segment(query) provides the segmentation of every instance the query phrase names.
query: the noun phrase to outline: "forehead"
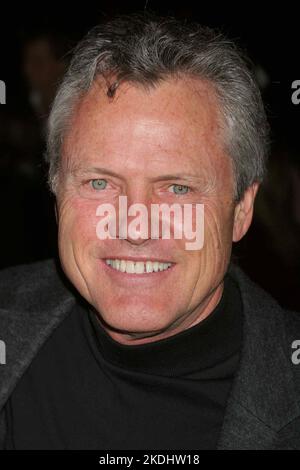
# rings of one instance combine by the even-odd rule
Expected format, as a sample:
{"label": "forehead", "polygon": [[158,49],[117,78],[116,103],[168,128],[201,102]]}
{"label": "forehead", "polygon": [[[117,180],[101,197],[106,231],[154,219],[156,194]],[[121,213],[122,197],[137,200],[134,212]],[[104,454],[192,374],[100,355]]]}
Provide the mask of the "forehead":
{"label": "forehead", "polygon": [[131,83],[121,83],[113,99],[106,95],[107,86],[100,80],[94,83],[90,90],[77,106],[63,144],[63,154],[69,163],[77,166],[87,164],[109,164],[112,170],[116,170],[126,162],[126,168],[159,171],[160,167],[177,165],[179,170],[182,167],[193,169],[193,165],[199,166],[199,161],[205,166],[224,166],[223,131],[218,101],[213,87],[210,83],[190,78],[164,81],[154,88],[146,89]]}

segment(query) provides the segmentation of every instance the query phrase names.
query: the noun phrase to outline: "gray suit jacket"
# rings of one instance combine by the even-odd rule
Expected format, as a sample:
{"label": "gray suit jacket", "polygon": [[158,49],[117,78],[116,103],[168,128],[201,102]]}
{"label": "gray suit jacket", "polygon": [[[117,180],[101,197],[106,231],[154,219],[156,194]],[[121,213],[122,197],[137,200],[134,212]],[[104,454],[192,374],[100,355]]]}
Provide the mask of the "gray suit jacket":
{"label": "gray suit jacket", "polygon": [[[300,365],[293,364],[291,358],[293,351],[291,346],[294,340],[300,340],[300,314],[284,311],[275,300],[248,279],[246,275],[237,267],[231,265],[229,272],[239,285],[243,306],[243,343],[240,364],[227,405],[224,422],[218,445],[218,449],[300,449]],[[19,380],[45,341],[70,312],[76,300],[76,294],[61,274],[53,261],[48,261],[4,270],[0,273],[0,339],[6,343],[6,364],[0,364],[0,449],[3,448],[6,430],[4,411],[4,406]]]}

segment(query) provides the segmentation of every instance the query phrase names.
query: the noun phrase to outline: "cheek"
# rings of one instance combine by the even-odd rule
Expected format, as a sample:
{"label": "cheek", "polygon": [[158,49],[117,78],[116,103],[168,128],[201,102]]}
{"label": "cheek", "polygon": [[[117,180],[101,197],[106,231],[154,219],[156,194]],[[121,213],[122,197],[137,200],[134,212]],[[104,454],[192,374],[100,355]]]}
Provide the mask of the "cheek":
{"label": "cheek", "polygon": [[97,219],[96,213],[97,205],[94,201],[89,201],[73,198],[65,201],[59,208],[59,245],[67,245],[74,250],[79,249],[83,249],[91,242],[95,242],[97,239],[96,231]]}
{"label": "cheek", "polygon": [[228,208],[216,207],[207,207],[205,221],[205,235],[204,244],[206,255],[212,267],[214,266],[219,269],[227,264],[231,251],[232,238],[233,216],[232,211],[228,210]]}
{"label": "cheek", "polygon": [[192,286],[189,307],[194,308],[207,294],[217,288],[224,276],[230,259],[231,250],[232,218],[229,209],[222,211],[217,207],[211,204],[205,206],[204,219],[204,244],[202,249],[194,252],[189,252],[185,255],[187,270],[185,278],[186,283],[188,278],[191,288]]}

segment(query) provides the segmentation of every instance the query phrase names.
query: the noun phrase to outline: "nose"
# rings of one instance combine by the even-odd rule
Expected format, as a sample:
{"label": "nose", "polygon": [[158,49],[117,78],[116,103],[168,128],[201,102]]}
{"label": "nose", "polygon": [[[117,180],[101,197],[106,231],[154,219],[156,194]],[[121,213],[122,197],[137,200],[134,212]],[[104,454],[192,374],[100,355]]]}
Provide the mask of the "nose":
{"label": "nose", "polygon": [[129,243],[136,246],[143,245],[149,241],[151,237],[151,199],[145,190],[141,191],[131,191],[126,193],[126,199],[120,200],[119,205],[119,237],[124,239]]}

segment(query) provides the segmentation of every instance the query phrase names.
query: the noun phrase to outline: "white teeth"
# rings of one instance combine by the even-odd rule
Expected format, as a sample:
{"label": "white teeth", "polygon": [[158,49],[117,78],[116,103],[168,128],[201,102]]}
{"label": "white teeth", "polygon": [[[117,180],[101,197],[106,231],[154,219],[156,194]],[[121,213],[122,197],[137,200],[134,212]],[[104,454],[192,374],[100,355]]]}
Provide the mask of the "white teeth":
{"label": "white teeth", "polygon": [[146,264],[146,272],[148,273],[153,272],[153,263],[151,261],[147,261]]}
{"label": "white teeth", "polygon": [[144,273],[144,263],[142,262],[136,262],[135,265],[135,271],[137,274],[141,274]]}
{"label": "white teeth", "polygon": [[125,272],[126,270],[126,261],[122,260],[121,261],[120,266],[120,270],[121,272]]}
{"label": "white teeth", "polygon": [[126,264],[126,273],[130,273],[133,274],[135,273],[134,262],[130,261],[127,261]]}
{"label": "white teeth", "polygon": [[115,259],[117,260],[105,259],[106,264],[119,271],[128,273],[133,274],[137,274],[150,273],[154,272],[163,271],[167,269],[171,266],[171,263],[161,263],[157,261],[154,262],[150,261],[145,262],[141,261],[134,262],[134,261],[121,260]]}

